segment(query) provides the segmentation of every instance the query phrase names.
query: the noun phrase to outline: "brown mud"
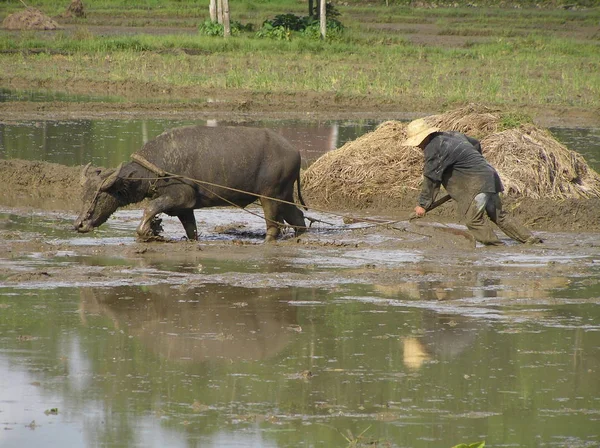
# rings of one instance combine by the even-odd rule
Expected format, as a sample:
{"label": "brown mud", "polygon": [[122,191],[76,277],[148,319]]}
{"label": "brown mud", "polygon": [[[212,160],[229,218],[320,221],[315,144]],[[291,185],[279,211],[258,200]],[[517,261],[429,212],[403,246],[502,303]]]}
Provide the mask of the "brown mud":
{"label": "brown mud", "polygon": [[[243,214],[230,209],[214,212],[212,217],[202,212],[197,215],[202,238],[199,242],[182,240],[184,233],[178,222],[169,222],[166,241],[158,242],[141,242],[134,239],[136,225],[141,213],[130,211],[120,214],[92,234],[80,235],[69,229],[73,214],[39,213],[28,215],[21,209],[4,210],[0,226],[0,282],[5,286],[35,288],[81,286],[95,287],[168,284],[185,289],[215,283],[251,288],[280,288],[284,286],[335,288],[347,283],[362,283],[395,288],[407,278],[447,281],[474,278],[490,269],[490,276],[508,276],[512,281],[529,283],[533,277],[543,283],[550,277],[578,275],[578,259],[591,260],[597,258],[600,246],[595,233],[539,233],[547,241],[540,245],[520,245],[505,239],[506,245],[499,247],[473,247],[470,241],[454,231],[458,227],[427,221],[412,224],[406,220],[386,225],[355,224],[344,227],[336,217],[328,217],[336,226],[317,225],[298,239],[288,232],[274,244],[264,244],[264,223],[248,223]],[[215,224],[214,213],[231,221],[229,229]],[[29,223],[18,231],[12,224],[20,220]],[[532,260],[532,264],[519,270],[519,260]],[[65,238],[50,237],[57,229]]]}
{"label": "brown mud", "polygon": [[[184,230],[176,219],[164,217],[165,240],[152,242],[142,242],[135,239],[135,229],[141,217],[142,204],[137,204],[116,213],[108,222],[89,234],[79,235],[71,228],[80,204],[80,167],[69,167],[50,163],[10,160],[0,162],[0,173],[13,188],[0,191],[0,282],[5,286],[35,288],[79,286],[152,285],[167,283],[184,289],[213,282],[245,287],[278,288],[286,286],[337,288],[344,283],[364,283],[396,288],[401,277],[429,278],[432,274],[444,281],[474,275],[467,266],[476,265],[485,271],[487,264],[494,263],[493,275],[508,275],[511,279],[539,278],[541,283],[549,276],[576,275],[578,259],[597,259],[600,246],[598,242],[600,207],[600,199],[581,201],[506,201],[514,216],[529,225],[545,242],[539,245],[523,245],[515,243],[498,233],[506,245],[499,247],[474,246],[464,227],[456,224],[452,206],[448,203],[422,220],[408,221],[414,203],[411,197],[392,205],[383,198],[370,204],[329,203],[327,213],[319,208],[310,209],[306,215],[320,219],[305,234],[296,239],[289,230],[274,244],[264,244],[265,228],[263,220],[233,208],[200,210],[197,214],[201,241],[185,241]],[[512,260],[534,260],[535,266],[515,271]],[[374,218],[385,223],[360,222],[360,218]],[[247,266],[229,271],[226,266]],[[304,199],[310,207],[310,196]],[[261,214],[258,207],[251,211]]]}
{"label": "brown mud", "polygon": [[[82,167],[73,167],[47,162],[12,159],[0,161],[0,171],[3,181],[12,187],[0,193],[0,205],[26,207],[48,210],[78,213],[82,194],[80,182]],[[567,199],[559,200],[504,197],[504,206],[511,214],[533,230],[550,231],[571,231],[600,232],[600,198],[584,199]],[[336,215],[353,216],[384,216],[391,221],[408,219],[417,200],[417,191],[400,199],[391,199],[385,196],[376,197],[368,202],[351,201],[343,195],[336,200],[334,195],[327,204],[313,202],[313,210],[330,211]],[[431,212],[427,220],[450,222],[456,221],[454,205],[450,202]],[[312,197],[306,192],[302,195],[310,208]],[[141,206],[132,205],[133,209]]]}

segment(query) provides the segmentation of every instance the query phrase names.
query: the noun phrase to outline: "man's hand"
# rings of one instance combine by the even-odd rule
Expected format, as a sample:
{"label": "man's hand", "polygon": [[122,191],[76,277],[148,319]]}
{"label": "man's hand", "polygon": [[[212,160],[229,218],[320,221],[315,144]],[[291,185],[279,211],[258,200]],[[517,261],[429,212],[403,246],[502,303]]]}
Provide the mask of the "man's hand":
{"label": "man's hand", "polygon": [[426,215],[426,211],[423,207],[419,206],[416,206],[414,210],[415,215],[420,218]]}

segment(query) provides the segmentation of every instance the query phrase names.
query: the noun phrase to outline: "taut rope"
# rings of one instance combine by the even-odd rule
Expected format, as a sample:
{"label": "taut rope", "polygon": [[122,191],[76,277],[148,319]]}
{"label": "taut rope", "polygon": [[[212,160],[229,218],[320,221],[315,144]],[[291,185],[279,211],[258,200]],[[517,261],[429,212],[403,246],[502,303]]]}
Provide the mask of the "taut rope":
{"label": "taut rope", "polygon": [[[286,204],[297,206],[295,202],[288,201],[238,189],[192,178],[187,176],[168,172],[160,168],[139,154],[135,153],[130,156],[132,160],[155,174],[161,178],[166,179],[183,179],[197,184],[225,202],[248,213],[276,224],[281,225],[287,225],[284,223],[278,222],[265,217],[244,208],[230,201],[206,187],[208,186],[220,188],[240,193],[254,196],[260,199],[266,199]],[[402,221],[399,220],[376,222],[341,214],[335,213],[327,210],[311,207],[315,211],[339,217],[343,219],[349,219],[358,221],[363,220],[372,225],[369,227],[387,227],[395,230],[399,230],[422,235],[421,233],[416,232],[412,232],[405,228],[402,229],[392,226]],[[315,222],[322,222],[329,225],[334,225],[321,220],[305,216],[310,221],[309,228]],[[137,180],[154,180],[149,178],[137,178]],[[286,224],[291,227],[305,227]]]}

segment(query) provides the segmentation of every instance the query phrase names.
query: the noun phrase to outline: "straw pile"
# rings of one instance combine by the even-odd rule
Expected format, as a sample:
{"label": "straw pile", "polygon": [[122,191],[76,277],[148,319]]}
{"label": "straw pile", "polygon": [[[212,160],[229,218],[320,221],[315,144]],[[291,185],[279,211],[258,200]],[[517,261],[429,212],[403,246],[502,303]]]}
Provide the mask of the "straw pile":
{"label": "straw pile", "polygon": [[406,193],[407,189],[415,191],[419,189],[423,162],[423,154],[419,148],[401,147],[401,143],[406,137],[403,123],[393,121],[389,121],[382,124],[373,132],[366,134],[336,150],[324,154],[303,173],[302,183],[304,193],[314,201],[326,203],[330,200],[351,199],[353,203],[368,202],[374,197],[383,194],[396,198],[401,197]]}
{"label": "straw pile", "polygon": [[[425,117],[427,122],[444,130],[462,132],[480,139],[485,157],[498,171],[505,187],[505,193],[511,196],[552,199],[583,198],[600,198],[600,175],[588,167],[582,156],[568,149],[553,138],[550,133],[531,125],[523,125],[517,128],[501,130],[502,114],[484,107],[471,105],[444,114]],[[356,205],[367,205],[374,200],[382,198],[398,203],[415,197],[421,186],[423,163],[422,149],[402,146],[402,142],[405,138],[405,123],[390,121],[382,124],[374,131],[322,156],[305,171],[302,179],[305,195],[314,203],[347,202]]]}
{"label": "straw pile", "polygon": [[499,130],[499,124],[501,119],[501,115],[500,111],[491,109],[480,105],[471,104],[462,108],[456,109],[443,114],[430,116],[425,118],[428,123],[441,129],[447,131],[455,131],[463,133],[475,138],[480,139]]}
{"label": "straw pile", "polygon": [[590,168],[583,157],[556,141],[551,134],[532,125],[525,125],[518,128],[492,134],[481,141],[483,153],[492,166],[496,168],[503,182],[506,194],[522,197],[559,199],[600,197],[600,175]]}
{"label": "straw pile", "polygon": [[55,30],[60,28],[56,22],[37,9],[29,7],[25,9],[10,15],[5,18],[2,23],[2,28],[9,30]]}

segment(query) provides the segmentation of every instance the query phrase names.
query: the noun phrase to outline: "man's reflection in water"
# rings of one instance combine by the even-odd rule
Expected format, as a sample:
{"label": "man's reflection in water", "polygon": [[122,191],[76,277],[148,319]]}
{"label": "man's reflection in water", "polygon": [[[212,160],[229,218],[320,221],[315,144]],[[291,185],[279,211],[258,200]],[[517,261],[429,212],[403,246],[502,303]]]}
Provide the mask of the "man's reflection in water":
{"label": "man's reflection in water", "polygon": [[439,314],[433,311],[425,310],[422,315],[422,325],[423,337],[409,337],[402,340],[404,352],[403,359],[404,364],[411,369],[417,370],[425,363],[432,360],[441,361],[453,359],[466,350],[474,343],[482,326],[473,319],[459,315]]}
{"label": "man's reflection in water", "polygon": [[[484,324],[466,316],[459,314],[440,313],[430,309],[426,309],[421,312],[421,327],[418,332],[423,336],[407,337],[402,339],[403,349],[403,362],[409,369],[418,370],[426,362],[448,360],[454,358],[463,352],[473,344]],[[438,302],[473,296],[473,287],[465,285],[459,286],[453,282],[431,281],[433,282],[410,282],[390,287],[378,286],[377,290],[387,295],[393,295],[402,299],[408,298],[420,302],[425,302],[435,307]],[[486,296],[494,292],[479,288],[479,293]]]}
{"label": "man's reflection in water", "polygon": [[[486,327],[486,322],[466,316],[467,310],[460,310],[465,304],[460,299],[471,298],[475,307],[480,300],[486,307],[490,298],[497,304],[510,305],[512,299],[527,299],[535,301],[548,299],[553,289],[566,287],[570,281],[566,276],[551,276],[540,279],[535,277],[527,281],[522,278],[481,278],[476,275],[465,274],[457,281],[441,281],[409,282],[392,285],[375,285],[375,290],[386,296],[427,306],[422,313],[422,326],[419,331],[423,336],[407,337],[402,339],[405,365],[412,369],[418,369],[426,362],[453,359],[474,343],[478,333]],[[513,316],[539,319],[547,315],[546,311],[533,311],[527,308],[515,309],[508,306],[500,311],[507,318]],[[444,308],[455,305],[456,313],[441,313],[434,311],[440,302],[444,302]],[[420,275],[427,275],[426,271],[420,271]]]}

